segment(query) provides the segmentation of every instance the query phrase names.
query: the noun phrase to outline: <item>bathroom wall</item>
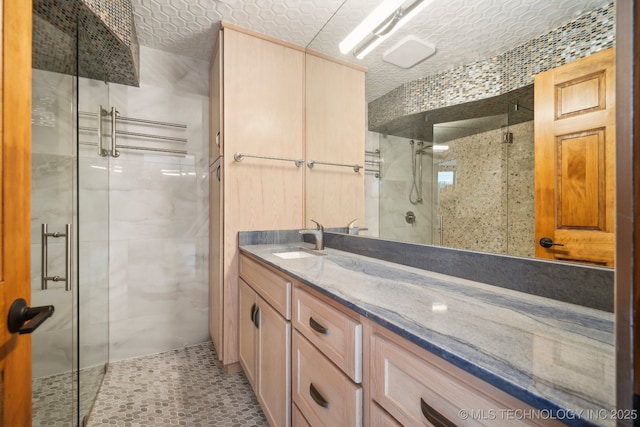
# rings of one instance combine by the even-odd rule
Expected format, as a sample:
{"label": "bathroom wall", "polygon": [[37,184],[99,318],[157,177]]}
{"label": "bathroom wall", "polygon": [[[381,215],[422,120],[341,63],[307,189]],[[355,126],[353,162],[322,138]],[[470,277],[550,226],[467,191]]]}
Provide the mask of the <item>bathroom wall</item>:
{"label": "bathroom wall", "polygon": [[[386,239],[428,244],[432,243],[432,213],[433,199],[432,170],[433,158],[429,153],[422,156],[423,173],[422,174],[423,202],[414,204],[409,201],[409,195],[413,184],[412,169],[412,151],[409,139],[388,135],[379,135],[381,155],[384,160],[383,165],[383,176],[379,184],[379,237]],[[407,211],[415,213],[415,222],[409,224],[405,219]],[[415,191],[413,195],[415,201]]]}
{"label": "bathroom wall", "polygon": [[111,160],[110,223],[110,360],[114,361],[162,351],[202,342],[208,338],[208,63],[147,48],[140,47],[140,88],[110,84],[110,105],[116,107],[121,116],[187,125],[186,130],[155,126],[118,126],[131,131],[188,139],[186,144],[123,136],[119,137],[119,144],[170,149],[187,149],[186,156],[122,149],[120,157]]}
{"label": "bathroom wall", "polygon": [[534,142],[533,121],[509,127],[513,137],[513,144],[502,144],[503,130],[499,129],[481,133],[447,142],[450,150],[437,154],[434,173],[448,171],[453,173],[453,185],[441,186],[439,193],[439,214],[443,219],[443,246],[494,253],[530,257],[534,256]]}
{"label": "bathroom wall", "polygon": [[[365,175],[365,217],[362,223],[361,220],[355,225],[368,228],[368,230],[362,232],[363,235],[378,236],[379,232],[379,196],[380,198],[379,188],[380,178],[375,176],[374,172],[368,171]],[[379,133],[365,131],[365,151],[375,152],[375,150],[379,150]],[[365,155],[366,160],[372,160],[376,161],[381,159],[381,156]],[[365,170],[376,170],[375,166],[371,164],[365,164]]]}

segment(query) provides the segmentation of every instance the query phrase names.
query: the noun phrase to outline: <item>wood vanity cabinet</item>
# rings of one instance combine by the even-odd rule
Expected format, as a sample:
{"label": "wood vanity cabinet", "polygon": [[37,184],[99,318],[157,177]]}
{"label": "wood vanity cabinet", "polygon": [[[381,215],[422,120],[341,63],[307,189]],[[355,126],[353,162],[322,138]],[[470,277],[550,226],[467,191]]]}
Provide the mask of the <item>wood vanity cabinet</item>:
{"label": "wood vanity cabinet", "polygon": [[223,22],[211,63],[210,101],[211,107],[210,149],[213,156],[220,152],[220,169],[210,170],[210,334],[218,355],[229,372],[238,369],[238,230],[294,229],[303,227],[303,185],[304,167],[298,167],[292,162],[259,159],[246,157],[240,161],[233,158],[235,154],[302,159],[304,146],[304,48],[276,40]]}
{"label": "wood vanity cabinet", "polygon": [[535,420],[522,414],[532,414],[536,412],[533,408],[523,402],[391,332],[371,322],[371,327],[365,335],[369,345],[370,363],[369,381],[370,399],[368,411],[372,426],[422,426],[426,425],[443,426],[560,426],[564,424],[556,420],[543,419]]}
{"label": "wood vanity cabinet", "polygon": [[[365,137],[366,122],[365,117],[365,69],[349,64],[344,64],[318,53],[307,52],[305,69],[306,101],[306,160],[347,165],[364,165]],[[305,225],[311,225],[310,219],[318,220],[326,227],[344,227],[352,220],[358,217],[364,226],[364,167],[357,172],[351,167],[318,164],[311,168],[306,167],[305,210]]]}
{"label": "wood vanity cabinet", "polygon": [[240,362],[270,425],[276,427],[291,427],[291,325],[290,321],[291,309],[291,280],[241,254],[240,259],[239,301],[239,356]]}
{"label": "wood vanity cabinet", "polygon": [[335,304],[295,286],[293,293],[293,322],[294,328],[292,345],[293,371],[292,376],[293,382],[292,391],[295,410],[300,412],[296,417],[303,420],[297,424],[317,427],[350,426],[363,426],[363,418],[362,356],[362,326],[357,316]]}

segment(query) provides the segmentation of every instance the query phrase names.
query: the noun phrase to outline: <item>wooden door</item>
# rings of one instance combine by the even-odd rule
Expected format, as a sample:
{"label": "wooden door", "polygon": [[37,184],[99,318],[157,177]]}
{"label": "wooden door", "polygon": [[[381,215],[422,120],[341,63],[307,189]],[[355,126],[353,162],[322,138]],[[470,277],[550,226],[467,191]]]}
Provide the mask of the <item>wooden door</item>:
{"label": "wooden door", "polygon": [[10,334],[7,327],[7,314],[13,301],[20,298],[30,301],[30,209],[31,187],[31,35],[31,21],[32,5],[30,0],[0,0],[0,22],[2,26],[2,40],[0,44],[2,77],[0,83],[1,102],[0,107],[0,129],[2,137],[2,148],[0,152],[0,175],[2,182],[0,189],[0,304],[0,426],[19,427],[31,425],[31,335]]}
{"label": "wooden door", "polygon": [[[615,243],[614,225],[615,207],[615,81],[614,50],[610,49],[540,74],[535,77],[535,221],[536,257],[613,267]],[[550,239],[546,245],[542,238]]]}

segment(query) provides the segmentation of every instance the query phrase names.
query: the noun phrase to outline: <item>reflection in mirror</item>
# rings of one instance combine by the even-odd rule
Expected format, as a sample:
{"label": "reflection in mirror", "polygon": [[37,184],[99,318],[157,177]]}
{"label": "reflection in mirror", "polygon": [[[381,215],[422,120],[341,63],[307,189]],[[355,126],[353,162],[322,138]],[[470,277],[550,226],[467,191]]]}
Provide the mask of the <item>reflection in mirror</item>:
{"label": "reflection in mirror", "polygon": [[[378,2],[347,0],[308,48],[368,67],[367,81],[368,127],[366,146],[368,154],[380,150],[382,172],[370,171],[366,178],[366,225],[370,236],[509,255],[534,257],[534,161],[533,80],[535,75],[614,46],[615,4],[599,0],[554,2],[544,1],[523,4],[508,1],[448,2],[434,1],[420,14],[360,62],[349,54],[340,56],[336,45]],[[411,68],[403,69],[383,61],[384,53],[407,36],[416,36],[435,44],[437,53]]]}

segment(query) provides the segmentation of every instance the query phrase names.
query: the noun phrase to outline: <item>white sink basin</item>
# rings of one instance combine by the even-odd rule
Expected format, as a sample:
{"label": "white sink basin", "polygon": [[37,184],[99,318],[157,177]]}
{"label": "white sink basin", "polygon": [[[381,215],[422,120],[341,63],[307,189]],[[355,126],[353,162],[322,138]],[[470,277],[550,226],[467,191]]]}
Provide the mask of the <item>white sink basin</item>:
{"label": "white sink basin", "polygon": [[273,253],[273,255],[283,259],[296,259],[327,255],[322,253],[317,253],[310,250],[298,249],[300,250],[293,250]]}

